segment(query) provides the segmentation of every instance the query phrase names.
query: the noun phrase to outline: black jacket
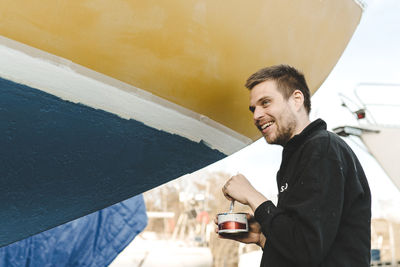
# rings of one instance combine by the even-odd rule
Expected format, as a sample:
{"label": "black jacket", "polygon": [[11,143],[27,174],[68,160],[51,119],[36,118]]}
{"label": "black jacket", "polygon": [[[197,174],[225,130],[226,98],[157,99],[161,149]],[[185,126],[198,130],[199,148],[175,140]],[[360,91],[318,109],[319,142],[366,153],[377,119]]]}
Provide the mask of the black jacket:
{"label": "black jacket", "polygon": [[277,207],[270,201],[266,201],[255,210],[255,218],[260,224],[266,239],[261,265],[273,267],[300,266],[310,267],[314,266],[329,267],[365,267],[370,266],[370,240],[371,198],[367,179],[357,158],[350,148],[340,137],[326,130],[326,123],[319,119],[306,127],[300,134],[293,137],[283,149],[282,162],[277,175],[277,181],[279,193]]}

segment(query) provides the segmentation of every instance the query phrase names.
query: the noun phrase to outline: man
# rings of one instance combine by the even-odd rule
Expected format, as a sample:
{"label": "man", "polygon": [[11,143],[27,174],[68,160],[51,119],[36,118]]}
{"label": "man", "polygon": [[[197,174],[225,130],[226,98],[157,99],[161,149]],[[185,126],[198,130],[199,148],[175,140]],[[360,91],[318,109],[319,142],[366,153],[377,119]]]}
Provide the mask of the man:
{"label": "man", "polygon": [[243,175],[239,174],[234,176],[227,181],[222,190],[227,199],[234,200],[251,207],[254,212],[254,217],[249,215],[249,233],[241,236],[219,236],[247,243],[255,243],[262,247],[263,251],[261,266],[281,267],[286,266],[359,267],[370,266],[370,236],[371,198],[368,183],[359,161],[347,144],[336,135],[326,130],[326,123],[320,119],[310,123],[309,114],[311,107],[309,90],[303,75],[294,68],[286,65],[279,65],[262,69],[250,76],[245,86],[250,90],[250,110],[253,114],[254,123],[268,143],[283,146],[282,162],[277,175],[277,181],[279,193],[276,206],[253,187]]}

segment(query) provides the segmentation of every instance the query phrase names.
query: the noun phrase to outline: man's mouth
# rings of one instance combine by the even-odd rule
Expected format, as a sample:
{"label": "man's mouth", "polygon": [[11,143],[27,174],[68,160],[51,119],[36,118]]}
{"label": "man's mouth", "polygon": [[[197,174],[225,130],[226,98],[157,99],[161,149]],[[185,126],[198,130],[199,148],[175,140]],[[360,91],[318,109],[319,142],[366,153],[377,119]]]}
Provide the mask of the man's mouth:
{"label": "man's mouth", "polygon": [[260,125],[260,127],[261,131],[263,131],[273,124],[274,122],[275,121],[272,121],[268,122],[264,124]]}

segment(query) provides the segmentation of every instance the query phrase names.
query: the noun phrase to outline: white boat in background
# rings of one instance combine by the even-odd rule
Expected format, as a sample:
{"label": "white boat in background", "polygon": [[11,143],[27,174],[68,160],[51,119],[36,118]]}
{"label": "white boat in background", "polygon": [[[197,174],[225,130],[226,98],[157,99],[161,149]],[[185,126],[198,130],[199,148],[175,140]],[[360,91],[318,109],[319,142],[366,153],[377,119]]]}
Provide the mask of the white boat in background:
{"label": "white boat in background", "polygon": [[400,191],[400,165],[396,162],[400,152],[400,142],[396,141],[400,138],[400,127],[395,127],[381,126],[377,128],[379,133],[364,133],[360,136],[362,140],[368,148],[374,157],[380,164],[396,186]]}
{"label": "white boat in background", "polygon": [[347,107],[357,117],[359,124],[355,126],[347,125],[341,126],[334,129],[335,132],[342,136],[354,135],[359,137],[365,145],[370,153],[377,161],[385,171],[388,176],[400,191],[400,165],[396,160],[400,152],[400,142],[396,141],[400,139],[400,118],[397,116],[392,116],[392,114],[400,114],[400,106],[396,97],[389,97],[395,95],[394,90],[398,92],[400,89],[400,84],[384,84],[364,83],[358,85],[355,89],[355,95],[357,99],[346,104],[350,99],[346,100],[343,105]]}

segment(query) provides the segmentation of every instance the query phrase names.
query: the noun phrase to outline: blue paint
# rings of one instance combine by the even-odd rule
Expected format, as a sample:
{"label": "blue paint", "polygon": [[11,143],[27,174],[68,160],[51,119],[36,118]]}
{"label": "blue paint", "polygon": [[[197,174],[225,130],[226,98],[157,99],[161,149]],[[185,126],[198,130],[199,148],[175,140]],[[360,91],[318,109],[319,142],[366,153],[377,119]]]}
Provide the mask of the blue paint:
{"label": "blue paint", "polygon": [[143,192],[180,176],[194,171],[223,158],[225,155],[202,144],[191,141],[182,137],[154,129],[134,120],[126,120],[109,113],[82,105],[69,102],[38,90],[2,79],[0,81],[0,247],[111,205]]}

